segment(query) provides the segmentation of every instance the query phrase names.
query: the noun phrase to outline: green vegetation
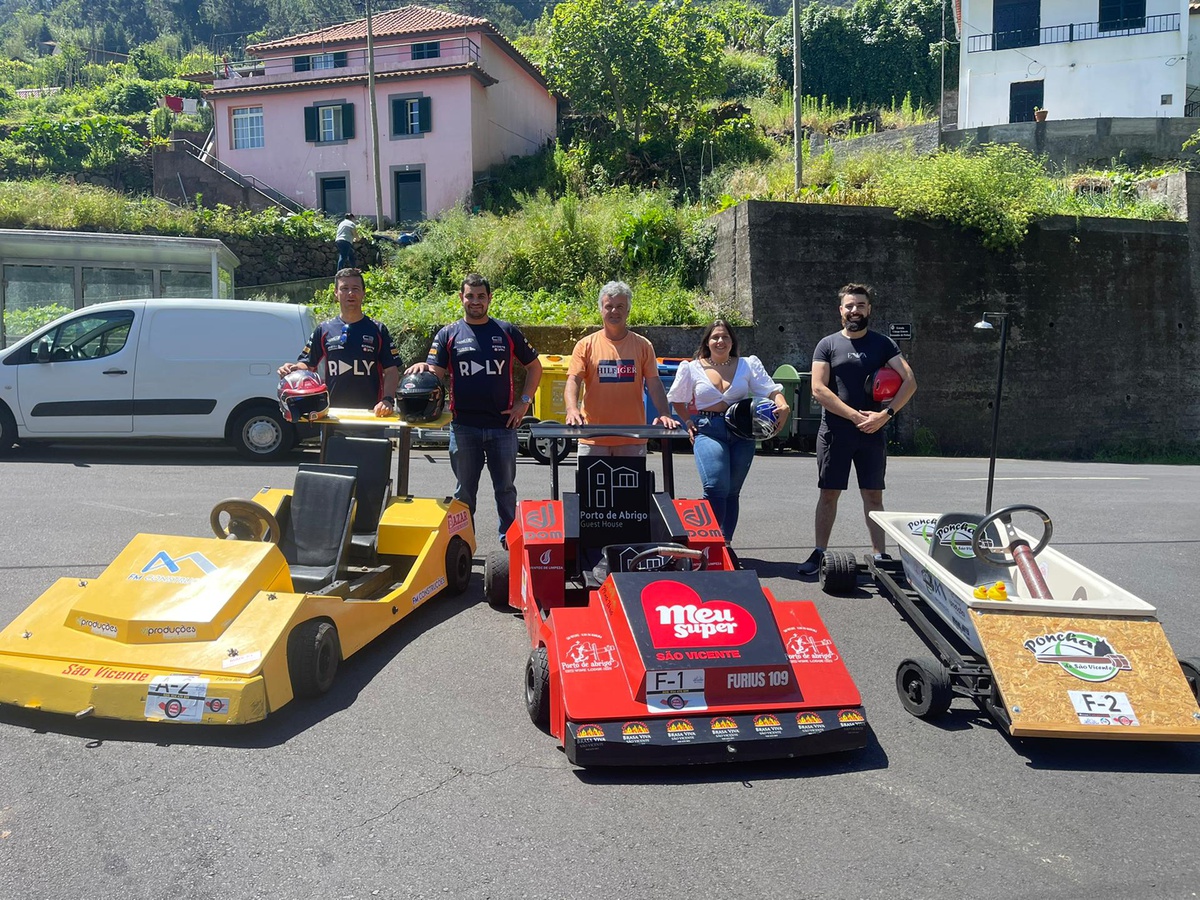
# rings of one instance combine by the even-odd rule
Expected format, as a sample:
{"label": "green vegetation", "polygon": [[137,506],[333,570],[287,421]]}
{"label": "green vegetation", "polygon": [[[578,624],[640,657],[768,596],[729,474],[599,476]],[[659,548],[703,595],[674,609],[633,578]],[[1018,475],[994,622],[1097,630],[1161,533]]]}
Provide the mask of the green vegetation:
{"label": "green vegetation", "polygon": [[[944,221],[978,232],[984,245],[994,250],[1016,246],[1027,233],[1030,222],[1052,215],[1171,219],[1173,214],[1163,205],[1140,199],[1132,185],[1139,179],[1163,173],[1122,171],[1087,173],[1065,177],[1052,176],[1043,160],[1014,145],[986,145],[973,152],[958,149],[920,158],[904,151],[860,153],[837,162],[831,149],[816,158],[805,156],[805,183],[798,198],[804,202],[893,207],[899,216]],[[779,200],[795,199],[792,160],[777,158],[765,163],[740,169],[728,178],[723,206],[748,198]],[[1075,189],[1081,180],[1100,188],[1082,193]]]}
{"label": "green vegetation", "polygon": [[333,240],[336,224],[313,210],[293,215],[270,210],[252,213],[220,205],[215,208],[191,207],[182,208],[152,197],[130,197],[105,188],[88,185],[77,185],[48,178],[26,181],[0,181],[0,228],[29,228],[204,237],[275,235],[308,236]]}
{"label": "green vegetation", "polygon": [[[990,146],[921,157],[902,151],[867,151],[838,160],[831,150],[812,157],[804,141],[804,187],[793,188],[790,14],[745,0],[565,0],[543,15],[544,3],[521,7],[469,2],[460,11],[489,18],[509,33],[572,104],[559,147],[495,169],[471,198],[473,213],[454,209],[422,227],[423,239],[368,276],[384,321],[425,329],[456,315],[455,293],[462,273],[478,269],[493,281],[498,312],[526,322],[596,324],[595,292],[609,278],[623,278],[635,287],[634,320],[645,324],[703,321],[714,312],[701,287],[714,241],[710,213],[746,198],[893,207],[900,216],[942,221],[977,232],[987,248],[1016,246],[1037,218],[1055,214],[1167,218],[1167,209],[1140,199],[1134,185],[1141,173],[1120,169],[1058,178],[1040,160],[1014,147]],[[53,176],[114,176],[133,193],[146,187],[149,152],[176,127],[207,130],[212,120],[176,116],[156,105],[162,94],[198,97],[199,86],[178,76],[211,67],[213,54],[197,40],[240,31],[246,43],[310,28],[353,14],[324,0],[214,0],[190,7],[65,0],[0,0],[0,38],[10,57],[0,61],[0,178],[31,180],[0,182],[0,227],[31,227],[214,237],[292,235],[333,239],[333,223],[319,214],[242,213],[226,208],[178,208],[157,200],[62,183]],[[952,88],[957,49],[940,44],[941,0],[857,0],[844,8],[811,2],[801,16],[806,89],[802,107],[802,130],[846,137],[934,121],[943,53]],[[82,47],[129,50],[124,62],[94,64]],[[21,100],[16,87],[59,88],[56,92]],[[35,48],[48,39],[60,41],[60,53],[48,57]]]}
{"label": "green vegetation", "polygon": [[[600,194],[551,200],[546,194],[520,198],[520,207],[507,217],[486,212],[474,216],[457,209],[428,224],[421,242],[397,252],[389,266],[368,273],[368,293],[380,307],[381,318],[420,330],[457,317],[462,313],[456,298],[462,275],[473,270],[483,273],[492,283],[497,315],[533,324],[598,325],[598,289],[608,280],[620,278],[632,284],[636,300],[630,320],[636,324],[696,324],[714,313],[698,286],[714,240],[706,209],[676,206],[668,192],[637,192],[623,188]],[[331,291],[318,299],[331,303]]]}

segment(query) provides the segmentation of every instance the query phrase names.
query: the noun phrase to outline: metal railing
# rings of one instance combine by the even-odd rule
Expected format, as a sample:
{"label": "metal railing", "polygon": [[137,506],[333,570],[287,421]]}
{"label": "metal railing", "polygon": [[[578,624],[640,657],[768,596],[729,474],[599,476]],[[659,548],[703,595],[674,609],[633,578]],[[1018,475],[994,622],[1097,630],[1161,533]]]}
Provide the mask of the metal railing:
{"label": "metal railing", "polygon": [[969,36],[967,42],[967,52],[974,52],[1053,44],[1069,43],[1079,41],[1180,31],[1180,13],[1173,13],[1100,22],[1075,23],[1037,28],[1016,29],[1009,31]]}
{"label": "metal railing", "polygon": [[[302,48],[292,54],[267,57],[250,56],[239,60],[220,59],[214,65],[214,82],[229,88],[241,79],[263,79],[262,83],[299,82],[367,73],[366,47],[349,47],[345,49],[329,50]],[[481,59],[480,46],[469,37],[439,38],[390,44],[377,44],[374,48],[374,68],[376,74],[468,63],[479,63]],[[306,61],[308,68],[297,69],[297,59]],[[313,68],[311,60],[321,59],[322,68]]]}
{"label": "metal railing", "polygon": [[[254,176],[243,174],[215,158],[207,149],[199,147],[187,139],[174,139],[169,142],[173,145],[177,145],[195,159],[240,186],[254,191],[269,201],[291,212],[302,212],[307,208]],[[212,142],[206,140],[206,147]]]}

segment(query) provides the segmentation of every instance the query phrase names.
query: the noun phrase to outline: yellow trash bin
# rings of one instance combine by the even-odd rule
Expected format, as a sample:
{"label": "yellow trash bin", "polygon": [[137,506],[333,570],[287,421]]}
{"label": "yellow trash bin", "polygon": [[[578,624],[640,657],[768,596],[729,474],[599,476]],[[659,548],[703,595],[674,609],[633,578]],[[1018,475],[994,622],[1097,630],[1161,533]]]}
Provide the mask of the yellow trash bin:
{"label": "yellow trash bin", "polygon": [[555,421],[564,424],[566,414],[564,392],[570,360],[570,355],[552,354],[538,354],[542,367],[542,378],[533,396],[533,402],[530,412],[522,424],[520,435],[520,448],[542,464],[550,464],[552,452],[561,461],[572,452],[574,442],[563,439],[553,440],[544,439],[536,441],[530,440],[529,425],[539,421]]}

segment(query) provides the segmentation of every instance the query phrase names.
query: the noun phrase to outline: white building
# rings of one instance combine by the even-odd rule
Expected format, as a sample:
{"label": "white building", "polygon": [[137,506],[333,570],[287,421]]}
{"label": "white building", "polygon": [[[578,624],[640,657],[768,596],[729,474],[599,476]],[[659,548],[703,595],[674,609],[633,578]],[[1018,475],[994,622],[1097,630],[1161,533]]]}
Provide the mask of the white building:
{"label": "white building", "polygon": [[1187,0],[962,0],[957,16],[961,41],[958,120],[959,129],[1035,120],[1035,109],[1044,110],[1054,120],[1113,117],[1179,117],[1198,114],[1200,96],[1200,63],[1192,52]]}

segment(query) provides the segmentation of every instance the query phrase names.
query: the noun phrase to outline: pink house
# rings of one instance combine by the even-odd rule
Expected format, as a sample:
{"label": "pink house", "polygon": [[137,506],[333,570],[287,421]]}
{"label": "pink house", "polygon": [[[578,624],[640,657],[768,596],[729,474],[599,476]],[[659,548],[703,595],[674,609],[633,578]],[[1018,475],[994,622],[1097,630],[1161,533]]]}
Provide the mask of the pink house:
{"label": "pink house", "polygon": [[223,61],[206,96],[215,109],[214,156],[225,165],[303,205],[337,216],[347,211],[374,217],[373,144],[378,146],[384,217],[399,223],[413,223],[467,199],[476,178],[494,164],[538,151],[556,137],[557,103],[541,73],[485,19],[409,5],[372,16],[377,130],[373,136],[369,99],[366,19],[247,47],[245,61]]}

